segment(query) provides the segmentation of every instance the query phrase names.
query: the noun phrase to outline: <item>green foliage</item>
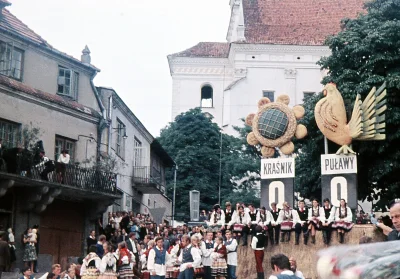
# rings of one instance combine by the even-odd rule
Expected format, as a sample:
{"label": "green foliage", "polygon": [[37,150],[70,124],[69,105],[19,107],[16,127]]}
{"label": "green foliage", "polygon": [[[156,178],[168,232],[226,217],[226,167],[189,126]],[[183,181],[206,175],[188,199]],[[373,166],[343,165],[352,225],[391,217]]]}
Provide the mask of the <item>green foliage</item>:
{"label": "green foliage", "polygon": [[[208,210],[218,202],[218,192],[220,175],[221,130],[215,123],[197,108],[181,114],[176,117],[174,121],[161,131],[159,141],[163,147],[178,164],[176,192],[176,213],[189,213],[189,190],[200,190],[201,198],[200,207]],[[257,198],[253,188],[258,178],[253,173],[258,171],[259,163],[252,153],[248,151],[247,145],[243,137],[237,138],[222,133],[221,188],[221,201],[233,200],[246,199],[256,202]],[[172,169],[166,172],[167,184],[167,195],[172,198],[173,190],[174,170]],[[241,135],[245,135],[244,128],[236,128]]]}
{"label": "green foliage", "polygon": [[32,122],[28,125],[24,125],[20,132],[20,140],[19,144],[25,149],[29,149],[29,150],[33,149],[42,134],[42,133],[39,128],[34,126]]}
{"label": "green foliage", "polygon": [[[329,70],[329,75],[323,79],[323,84],[330,82],[336,83],[345,100],[348,113],[352,108],[357,93],[361,95],[363,100],[374,85],[379,87],[383,82],[387,81],[388,101],[388,108],[386,114],[386,131],[387,137],[386,141],[365,142],[357,141],[353,142],[353,148],[358,154],[358,198],[370,200],[380,198],[376,206],[383,209],[391,198],[398,196],[400,192],[399,181],[397,174],[400,170],[400,151],[399,147],[400,139],[400,104],[399,100],[400,82],[400,0],[375,0],[364,5],[368,12],[353,20],[346,19],[342,21],[343,30],[338,35],[328,38],[327,43],[332,52],[331,56],[322,58],[318,63],[324,69]],[[297,160],[296,181],[302,194],[308,196],[320,190],[320,180],[318,174],[320,170],[320,159],[318,155],[323,153],[323,136],[317,129],[313,115],[313,109],[320,96],[316,96],[305,101],[306,115],[304,122],[309,132],[308,141],[300,146],[302,154]],[[337,147],[332,144],[329,148],[330,153],[337,152]],[[374,189],[378,189],[378,193],[374,193]]]}

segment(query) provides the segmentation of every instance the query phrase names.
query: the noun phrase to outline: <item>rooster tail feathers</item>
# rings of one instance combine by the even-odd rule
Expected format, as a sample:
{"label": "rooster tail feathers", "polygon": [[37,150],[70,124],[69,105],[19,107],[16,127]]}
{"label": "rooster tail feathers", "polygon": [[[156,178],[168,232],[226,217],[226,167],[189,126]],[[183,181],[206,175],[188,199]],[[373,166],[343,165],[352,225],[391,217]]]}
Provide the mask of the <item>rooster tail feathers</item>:
{"label": "rooster tail feathers", "polygon": [[357,95],[351,119],[349,123],[349,126],[351,137],[356,140],[385,140],[385,112],[387,108],[386,103],[386,81],[378,90],[374,87],[369,93],[364,101],[361,101],[361,96]]}

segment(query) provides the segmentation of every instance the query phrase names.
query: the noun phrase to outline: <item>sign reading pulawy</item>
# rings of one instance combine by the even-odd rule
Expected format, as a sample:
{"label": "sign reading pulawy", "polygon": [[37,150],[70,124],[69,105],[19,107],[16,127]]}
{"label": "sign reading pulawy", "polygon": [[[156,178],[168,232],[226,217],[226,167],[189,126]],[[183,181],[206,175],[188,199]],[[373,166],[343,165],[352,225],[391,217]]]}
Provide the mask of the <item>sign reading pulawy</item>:
{"label": "sign reading pulawy", "polygon": [[278,208],[282,208],[283,202],[287,201],[291,205],[293,205],[294,199],[294,185],[295,167],[295,163],[294,158],[277,158],[273,159],[261,159],[261,202],[260,206],[265,206],[268,208],[271,204],[273,202],[277,203]]}
{"label": "sign reading pulawy", "polygon": [[339,206],[341,198],[347,201],[349,207],[353,209],[357,209],[357,159],[356,155],[343,155],[329,154],[327,155],[321,155],[321,177],[322,199],[329,198],[334,206]]}

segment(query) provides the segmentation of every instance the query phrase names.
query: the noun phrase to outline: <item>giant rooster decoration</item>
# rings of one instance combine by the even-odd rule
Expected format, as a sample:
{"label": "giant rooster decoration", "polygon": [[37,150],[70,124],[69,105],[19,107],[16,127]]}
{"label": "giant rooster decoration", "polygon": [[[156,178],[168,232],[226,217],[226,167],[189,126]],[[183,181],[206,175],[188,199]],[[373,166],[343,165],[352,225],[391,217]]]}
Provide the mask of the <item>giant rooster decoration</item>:
{"label": "giant rooster decoration", "polygon": [[316,104],[315,111],[315,119],[318,127],[325,136],[330,140],[341,146],[336,154],[342,154],[355,153],[349,146],[353,140],[385,140],[385,125],[386,97],[386,82],[378,90],[374,87],[370,92],[364,101],[361,101],[361,96],[357,94],[351,118],[348,124],[347,121],[346,112],[343,99],[335,84],[330,83],[325,86],[323,91],[324,97]]}

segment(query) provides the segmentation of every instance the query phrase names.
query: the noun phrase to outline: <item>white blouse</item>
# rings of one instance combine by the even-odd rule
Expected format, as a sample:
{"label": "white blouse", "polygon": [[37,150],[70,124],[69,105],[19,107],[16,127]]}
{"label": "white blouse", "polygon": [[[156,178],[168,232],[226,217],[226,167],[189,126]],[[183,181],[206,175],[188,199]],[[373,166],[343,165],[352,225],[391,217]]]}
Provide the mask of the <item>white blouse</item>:
{"label": "white blouse", "polygon": [[70,156],[71,155],[67,154],[65,156],[62,154],[61,153],[58,159],[59,164],[60,163],[69,164],[70,160]]}

